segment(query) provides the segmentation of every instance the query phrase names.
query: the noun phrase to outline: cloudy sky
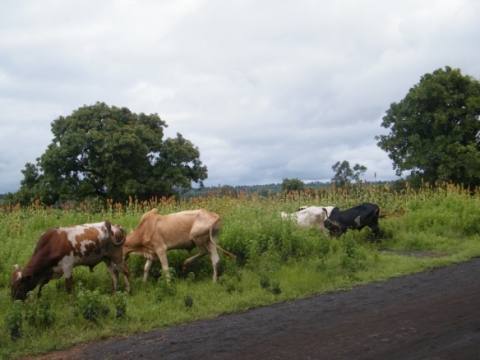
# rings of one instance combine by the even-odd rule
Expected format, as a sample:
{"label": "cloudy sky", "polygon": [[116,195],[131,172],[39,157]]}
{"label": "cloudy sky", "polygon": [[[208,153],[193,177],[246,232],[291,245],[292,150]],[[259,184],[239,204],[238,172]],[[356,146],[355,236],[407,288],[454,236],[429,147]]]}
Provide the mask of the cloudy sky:
{"label": "cloudy sky", "polygon": [[178,131],[198,147],[209,174],[205,186],[280,183],[284,177],[326,181],[333,177],[332,165],[343,160],[367,166],[366,180],[396,180],[391,160],[376,144],[374,136],[388,133],[379,123],[391,103],[400,101],[421,76],[448,65],[476,78],[480,78],[480,2],[476,0],[298,0],[228,1],[212,0],[76,1],[54,0],[6,0],[0,2],[0,194],[18,190],[25,165],[43,154],[52,139],[51,122],[60,116],[66,116],[82,106],[103,102],[139,113],[156,113],[168,123],[167,137],[174,137]]}

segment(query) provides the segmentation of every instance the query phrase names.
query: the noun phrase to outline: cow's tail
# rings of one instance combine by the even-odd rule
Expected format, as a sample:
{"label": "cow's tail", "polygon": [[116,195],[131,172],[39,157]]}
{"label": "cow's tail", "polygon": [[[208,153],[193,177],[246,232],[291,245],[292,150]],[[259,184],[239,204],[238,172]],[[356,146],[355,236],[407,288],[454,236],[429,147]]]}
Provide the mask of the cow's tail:
{"label": "cow's tail", "polygon": [[225,250],[219,246],[220,245],[215,244],[217,248],[232,259],[234,259],[236,256],[233,254]]}
{"label": "cow's tail", "polygon": [[227,251],[219,246],[213,239],[213,229],[216,223],[220,221],[220,218],[218,218],[215,222],[213,226],[210,227],[209,232],[210,241],[221,251],[232,259],[236,257],[235,255]]}
{"label": "cow's tail", "polygon": [[104,223],[112,242],[115,246],[121,246],[126,240],[126,233],[124,229],[120,226],[118,226],[119,233],[117,232],[113,232],[112,229],[112,225],[107,219]]}

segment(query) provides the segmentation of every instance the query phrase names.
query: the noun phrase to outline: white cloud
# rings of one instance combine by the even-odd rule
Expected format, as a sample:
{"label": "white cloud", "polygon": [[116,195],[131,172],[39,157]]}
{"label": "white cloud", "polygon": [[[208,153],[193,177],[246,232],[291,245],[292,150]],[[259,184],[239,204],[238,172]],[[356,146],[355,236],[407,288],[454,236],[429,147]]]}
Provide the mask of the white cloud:
{"label": "white cloud", "polygon": [[401,100],[422,75],[448,65],[477,78],[480,74],[478,39],[480,35],[479,15],[480,3],[472,0],[342,1],[237,1],[231,2],[196,0],[180,1],[84,1],[76,3],[57,0],[0,2],[0,175],[0,193],[18,190],[25,162],[32,162],[43,153],[51,140],[50,123],[59,116],[67,116],[82,105],[103,101],[110,105],[127,107],[134,112],[156,113],[169,124],[165,134],[171,138],[178,132],[198,146],[203,163],[208,167],[209,177],[205,185],[235,185],[280,182],[284,177],[308,180],[329,179],[333,176],[332,164],[343,160],[368,166],[367,179],[395,179],[389,157],[375,145],[374,135],[386,133],[380,125],[381,118],[392,102]]}

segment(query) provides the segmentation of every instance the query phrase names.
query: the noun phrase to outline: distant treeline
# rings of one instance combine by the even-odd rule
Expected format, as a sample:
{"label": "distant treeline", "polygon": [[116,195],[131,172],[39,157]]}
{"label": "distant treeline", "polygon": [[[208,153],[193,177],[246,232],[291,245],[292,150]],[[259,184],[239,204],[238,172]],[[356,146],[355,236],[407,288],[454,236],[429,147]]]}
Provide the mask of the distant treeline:
{"label": "distant treeline", "polygon": [[[221,195],[229,195],[234,196],[238,192],[257,193],[261,196],[267,196],[282,192],[282,183],[273,184],[257,185],[250,185],[232,186],[228,185],[196,188],[179,194],[181,198],[187,198],[203,196],[207,194],[217,193]],[[311,189],[328,188],[332,186],[332,182],[324,182],[317,181],[305,183],[305,189]],[[387,182],[380,182],[376,181],[374,185],[383,185]]]}
{"label": "distant treeline", "polygon": [[[196,188],[186,191],[179,191],[180,198],[204,197],[207,195],[217,194],[223,196],[227,195],[230,196],[234,196],[238,193],[258,193],[259,196],[270,196],[282,192],[282,183],[272,184],[256,185],[244,185],[238,186],[224,185]],[[305,189],[315,190],[321,188],[328,188],[332,186],[332,182],[324,182],[317,181],[313,182],[309,182],[305,183]],[[384,185],[388,182],[375,181],[374,185]],[[7,194],[0,194],[0,203],[2,203]],[[395,186],[398,181],[395,181],[391,184]]]}

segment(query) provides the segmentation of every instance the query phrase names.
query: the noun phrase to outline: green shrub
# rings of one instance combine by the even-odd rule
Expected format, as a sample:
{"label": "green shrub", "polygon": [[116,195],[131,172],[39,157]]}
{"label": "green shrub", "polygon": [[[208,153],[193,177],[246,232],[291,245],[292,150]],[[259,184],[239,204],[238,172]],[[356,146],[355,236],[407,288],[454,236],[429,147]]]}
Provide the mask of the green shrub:
{"label": "green shrub", "polygon": [[163,276],[159,279],[157,283],[155,292],[157,301],[162,301],[168,298],[174,297],[177,293],[177,288],[176,279],[174,273],[171,269],[169,272],[169,276]]}
{"label": "green shrub", "polygon": [[98,324],[98,317],[108,314],[111,310],[106,306],[105,306],[100,293],[97,289],[92,291],[80,289],[78,293],[76,300],[76,306],[80,314],[87,320],[93,323]]}
{"label": "green shrub", "polygon": [[117,319],[126,317],[127,302],[128,294],[124,292],[118,291],[114,294],[113,301],[116,314],[115,316]]}
{"label": "green shrub", "polygon": [[26,300],[24,304],[25,310],[25,319],[27,323],[31,326],[39,328],[44,329],[51,326],[55,323],[55,312],[51,308],[51,297],[48,292],[44,292],[40,298],[36,297],[32,292],[29,292]]}
{"label": "green shrub", "polygon": [[187,293],[185,293],[183,299],[184,299],[184,303],[187,308],[191,308],[193,305],[193,299],[191,295]]}
{"label": "green shrub", "polygon": [[8,309],[5,315],[7,326],[8,331],[11,339],[15,341],[16,340],[22,337],[22,333],[21,329],[22,325],[22,321],[23,315],[22,317],[23,303],[19,300],[15,300]]}

